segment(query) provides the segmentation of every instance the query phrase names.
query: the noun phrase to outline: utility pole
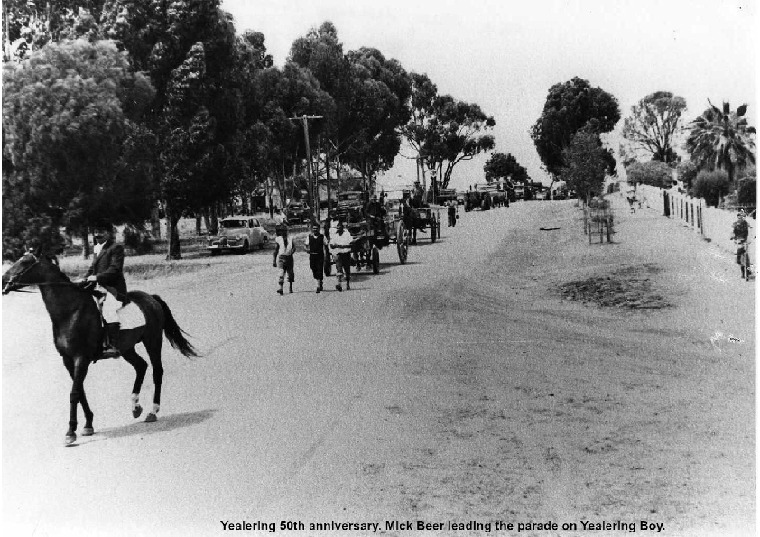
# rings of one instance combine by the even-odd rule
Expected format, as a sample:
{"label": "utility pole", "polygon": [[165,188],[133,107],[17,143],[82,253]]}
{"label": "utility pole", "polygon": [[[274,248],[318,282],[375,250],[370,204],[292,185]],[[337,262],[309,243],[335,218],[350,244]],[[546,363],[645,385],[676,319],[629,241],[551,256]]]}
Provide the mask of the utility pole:
{"label": "utility pole", "polygon": [[320,119],[324,116],[306,115],[298,117],[291,117],[290,120],[301,120],[303,125],[305,141],[307,169],[307,178],[309,186],[309,191],[312,198],[312,203],[316,206],[313,208],[316,221],[319,221],[319,199],[318,186],[315,190],[312,174],[312,168],[309,135],[308,120],[313,119]]}

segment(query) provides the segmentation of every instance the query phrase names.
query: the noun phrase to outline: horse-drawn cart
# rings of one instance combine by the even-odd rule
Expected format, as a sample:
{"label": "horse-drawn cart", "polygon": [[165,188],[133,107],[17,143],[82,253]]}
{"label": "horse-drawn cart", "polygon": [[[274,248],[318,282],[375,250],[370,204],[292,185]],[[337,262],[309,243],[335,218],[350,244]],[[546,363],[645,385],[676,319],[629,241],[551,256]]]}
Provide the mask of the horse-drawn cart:
{"label": "horse-drawn cart", "polygon": [[[400,263],[404,264],[407,260],[409,240],[402,221],[399,216],[388,215],[381,217],[369,217],[364,214],[363,207],[355,205],[340,206],[331,220],[330,234],[336,233],[335,226],[338,220],[343,221],[346,229],[352,237],[351,245],[352,263],[358,271],[365,267],[371,267],[374,274],[379,273],[380,257],[379,251],[392,243],[396,243]],[[330,252],[326,252],[325,259],[324,273],[328,276],[331,274],[334,261]]]}
{"label": "horse-drawn cart", "polygon": [[418,231],[424,233],[430,232],[430,239],[433,244],[440,237],[441,221],[441,207],[433,205],[428,206],[418,207],[412,209],[412,235],[411,244],[416,243]]}

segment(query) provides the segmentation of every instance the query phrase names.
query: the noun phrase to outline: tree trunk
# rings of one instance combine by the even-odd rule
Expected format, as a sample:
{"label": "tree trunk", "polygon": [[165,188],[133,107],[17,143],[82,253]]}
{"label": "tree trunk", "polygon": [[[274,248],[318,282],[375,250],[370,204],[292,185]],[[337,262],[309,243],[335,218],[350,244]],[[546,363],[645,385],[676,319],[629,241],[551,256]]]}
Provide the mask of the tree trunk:
{"label": "tree trunk", "polygon": [[181,249],[177,224],[178,224],[179,216],[174,214],[173,209],[168,201],[165,205],[165,211],[167,226],[168,245],[167,260],[176,260],[181,259]]}
{"label": "tree trunk", "polygon": [[83,250],[82,248],[83,255],[83,259],[88,259],[90,256],[89,232],[89,228],[86,226],[84,226],[82,232],[82,236]]}
{"label": "tree trunk", "polygon": [[215,235],[211,231],[210,213],[210,209],[211,208],[207,207],[203,209],[202,213],[203,215],[204,223],[206,230],[209,235]]}
{"label": "tree trunk", "polygon": [[327,214],[329,215],[331,207],[331,183],[330,168],[329,151],[329,147],[327,152],[325,154],[325,164],[326,180],[327,202]]}
{"label": "tree trunk", "polygon": [[219,227],[219,216],[217,204],[213,204],[209,209],[210,213],[211,226],[209,232],[213,235],[217,235]]}
{"label": "tree trunk", "polygon": [[155,204],[151,212],[151,230],[152,238],[156,240],[161,239],[161,226],[159,208],[157,204]]}
{"label": "tree trunk", "polygon": [[196,213],[196,218],[195,216],[196,224],[196,233],[197,237],[202,235],[201,220],[202,216],[198,213]]}

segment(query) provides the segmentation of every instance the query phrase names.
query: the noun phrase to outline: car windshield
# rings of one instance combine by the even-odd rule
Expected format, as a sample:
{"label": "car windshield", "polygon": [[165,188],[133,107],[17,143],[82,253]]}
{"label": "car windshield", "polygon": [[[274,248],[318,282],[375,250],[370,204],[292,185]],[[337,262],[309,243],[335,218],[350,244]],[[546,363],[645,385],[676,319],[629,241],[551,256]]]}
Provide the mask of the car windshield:
{"label": "car windshield", "polygon": [[221,220],[221,227],[226,229],[237,228],[242,228],[246,227],[246,220],[230,219],[228,220]]}

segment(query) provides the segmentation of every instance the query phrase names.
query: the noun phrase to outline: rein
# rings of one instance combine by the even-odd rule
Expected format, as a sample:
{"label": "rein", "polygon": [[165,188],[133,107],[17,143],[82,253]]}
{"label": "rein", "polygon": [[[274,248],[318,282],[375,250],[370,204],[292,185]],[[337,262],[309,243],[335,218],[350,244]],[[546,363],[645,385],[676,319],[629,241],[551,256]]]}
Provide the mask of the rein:
{"label": "rein", "polygon": [[[70,281],[62,282],[50,282],[28,283],[19,282],[20,279],[30,270],[41,262],[41,258],[36,257],[33,253],[30,252],[26,255],[31,255],[35,261],[18,274],[12,277],[5,286],[6,290],[8,288],[13,292],[18,292],[33,293],[35,291],[23,290],[23,287],[31,285],[44,286],[73,286],[87,292],[87,287]],[[14,290],[15,286],[22,286]]]}

